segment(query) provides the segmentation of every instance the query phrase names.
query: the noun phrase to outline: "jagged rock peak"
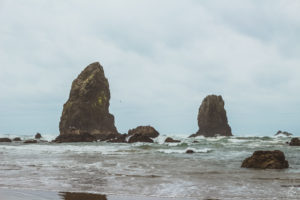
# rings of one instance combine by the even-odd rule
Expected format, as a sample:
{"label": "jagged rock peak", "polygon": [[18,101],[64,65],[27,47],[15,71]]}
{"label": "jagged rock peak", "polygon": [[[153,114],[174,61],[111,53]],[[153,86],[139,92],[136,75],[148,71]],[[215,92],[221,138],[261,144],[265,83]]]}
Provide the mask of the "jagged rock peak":
{"label": "jagged rock peak", "polygon": [[225,104],[223,99],[222,96],[212,95],[208,95],[202,102],[202,103],[199,109],[198,118],[198,123],[199,129],[197,133],[190,136],[191,137],[199,136],[202,135],[206,137],[213,137],[218,135],[223,136],[232,136],[231,129],[231,127],[229,126],[225,108],[224,107]]}
{"label": "jagged rock peak", "polygon": [[72,85],[68,101],[64,105],[59,127],[60,129],[60,135],[69,134],[91,134],[96,138],[100,137],[100,139],[103,135],[114,134],[118,134],[116,128],[114,124],[114,116],[109,113],[109,107],[110,93],[108,80],[105,76],[103,68],[98,61],[87,66],[79,75],[73,82]]}

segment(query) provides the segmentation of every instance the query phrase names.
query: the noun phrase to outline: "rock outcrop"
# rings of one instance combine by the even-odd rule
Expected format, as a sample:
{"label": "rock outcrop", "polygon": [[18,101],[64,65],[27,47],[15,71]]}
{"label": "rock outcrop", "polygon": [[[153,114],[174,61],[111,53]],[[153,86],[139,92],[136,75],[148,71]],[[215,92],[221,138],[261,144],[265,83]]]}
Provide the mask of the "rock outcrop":
{"label": "rock outcrop", "polygon": [[22,141],[20,137],[16,137],[12,140],[16,142]]}
{"label": "rock outcrop", "polygon": [[288,144],[291,146],[300,146],[300,139],[298,138],[292,138],[290,143]]}
{"label": "rock outcrop", "polygon": [[36,133],[35,138],[36,139],[41,139],[42,137],[40,133]]}
{"label": "rock outcrop", "polygon": [[198,123],[199,129],[197,133],[190,136],[191,137],[199,136],[212,137],[219,135],[222,136],[232,136],[231,129],[231,128],[228,123],[225,107],[224,109],[224,102],[222,96],[210,95],[203,100],[203,101],[199,109],[198,118]]}
{"label": "rock outcrop", "polygon": [[153,143],[152,137],[153,138],[155,138],[159,136],[159,132],[157,130],[150,126],[138,126],[138,127],[134,129],[130,129],[128,132],[128,136],[129,138],[128,143],[141,142],[146,142]]}
{"label": "rock outcrop", "polygon": [[287,136],[288,137],[293,135],[293,134],[288,132],[279,130],[275,135],[276,136]]}
{"label": "rock outcrop", "polygon": [[114,124],[114,116],[109,113],[109,109],[110,93],[108,80],[105,77],[103,68],[97,61],[87,66],[72,83],[72,85],[68,101],[64,105],[59,127],[60,131],[60,136],[56,139],[62,142],[67,142],[70,136],[70,141],[74,140],[91,141],[91,134],[95,139],[92,141],[106,139],[110,135],[119,135]]}
{"label": "rock outcrop", "polygon": [[12,142],[12,140],[8,138],[0,138],[0,142]]}
{"label": "rock outcrop", "polygon": [[25,139],[24,144],[27,144],[38,143],[38,141],[34,139],[29,139],[27,140],[26,141]]}
{"label": "rock outcrop", "polygon": [[195,153],[193,150],[190,149],[186,150],[187,155],[188,154],[192,154]]}
{"label": "rock outcrop", "polygon": [[179,140],[174,140],[173,138],[169,137],[168,136],[165,140],[165,143],[178,143],[182,141]]}
{"label": "rock outcrop", "polygon": [[284,153],[278,150],[274,150],[276,151],[255,151],[251,157],[245,159],[243,162],[241,167],[245,168],[249,168],[268,169],[282,169],[290,167],[289,166],[287,159],[286,161]]}

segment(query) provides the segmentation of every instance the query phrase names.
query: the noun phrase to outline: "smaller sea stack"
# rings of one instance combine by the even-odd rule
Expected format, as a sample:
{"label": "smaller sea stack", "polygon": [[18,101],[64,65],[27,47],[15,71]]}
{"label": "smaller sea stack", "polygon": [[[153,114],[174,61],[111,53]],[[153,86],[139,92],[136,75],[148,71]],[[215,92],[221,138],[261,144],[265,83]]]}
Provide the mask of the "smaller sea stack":
{"label": "smaller sea stack", "polygon": [[224,107],[225,104],[223,99],[222,96],[213,95],[209,95],[203,100],[201,105],[199,109],[198,118],[198,123],[199,129],[197,133],[193,134],[189,137],[203,136],[207,137],[224,136],[232,136],[231,129],[231,127],[229,126],[225,108]]}

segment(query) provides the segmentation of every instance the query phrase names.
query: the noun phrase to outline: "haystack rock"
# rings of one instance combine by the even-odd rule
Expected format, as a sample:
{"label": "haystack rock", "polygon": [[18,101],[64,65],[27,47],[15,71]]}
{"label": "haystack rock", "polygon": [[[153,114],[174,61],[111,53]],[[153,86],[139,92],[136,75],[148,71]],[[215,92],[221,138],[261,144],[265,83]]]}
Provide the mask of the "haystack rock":
{"label": "haystack rock", "polygon": [[[72,85],[68,101],[64,105],[59,127],[61,135],[56,138],[55,142],[68,142],[68,138],[70,138],[70,142],[74,141],[78,142],[82,141],[105,140],[119,135],[114,124],[114,116],[109,113],[109,109],[110,93],[108,80],[105,77],[103,68],[97,61],[87,66],[72,83]],[[61,137],[63,141],[59,141]]]}
{"label": "haystack rock", "polygon": [[243,162],[241,167],[245,168],[249,168],[268,169],[282,169],[290,167],[289,166],[287,159],[286,161],[284,153],[278,150],[274,150],[276,151],[255,151],[251,157],[245,159]]}
{"label": "haystack rock", "polygon": [[222,96],[210,95],[203,100],[203,101],[199,109],[198,118],[198,123],[199,129],[197,133],[190,136],[191,137],[199,136],[212,137],[219,135],[222,136],[232,136],[231,129],[231,127],[229,126],[226,114],[226,111],[224,107],[224,102]]}

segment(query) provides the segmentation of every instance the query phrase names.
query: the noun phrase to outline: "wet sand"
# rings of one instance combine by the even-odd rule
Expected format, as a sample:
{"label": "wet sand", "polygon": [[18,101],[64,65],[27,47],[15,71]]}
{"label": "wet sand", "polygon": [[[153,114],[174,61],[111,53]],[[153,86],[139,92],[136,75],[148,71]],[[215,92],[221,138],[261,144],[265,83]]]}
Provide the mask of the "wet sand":
{"label": "wet sand", "polygon": [[4,189],[0,188],[0,200],[196,200],[196,198],[170,198],[158,197],[136,196],[132,196],[112,195],[108,195],[89,193],[84,193],[64,192],[44,191],[38,190],[8,189]]}

